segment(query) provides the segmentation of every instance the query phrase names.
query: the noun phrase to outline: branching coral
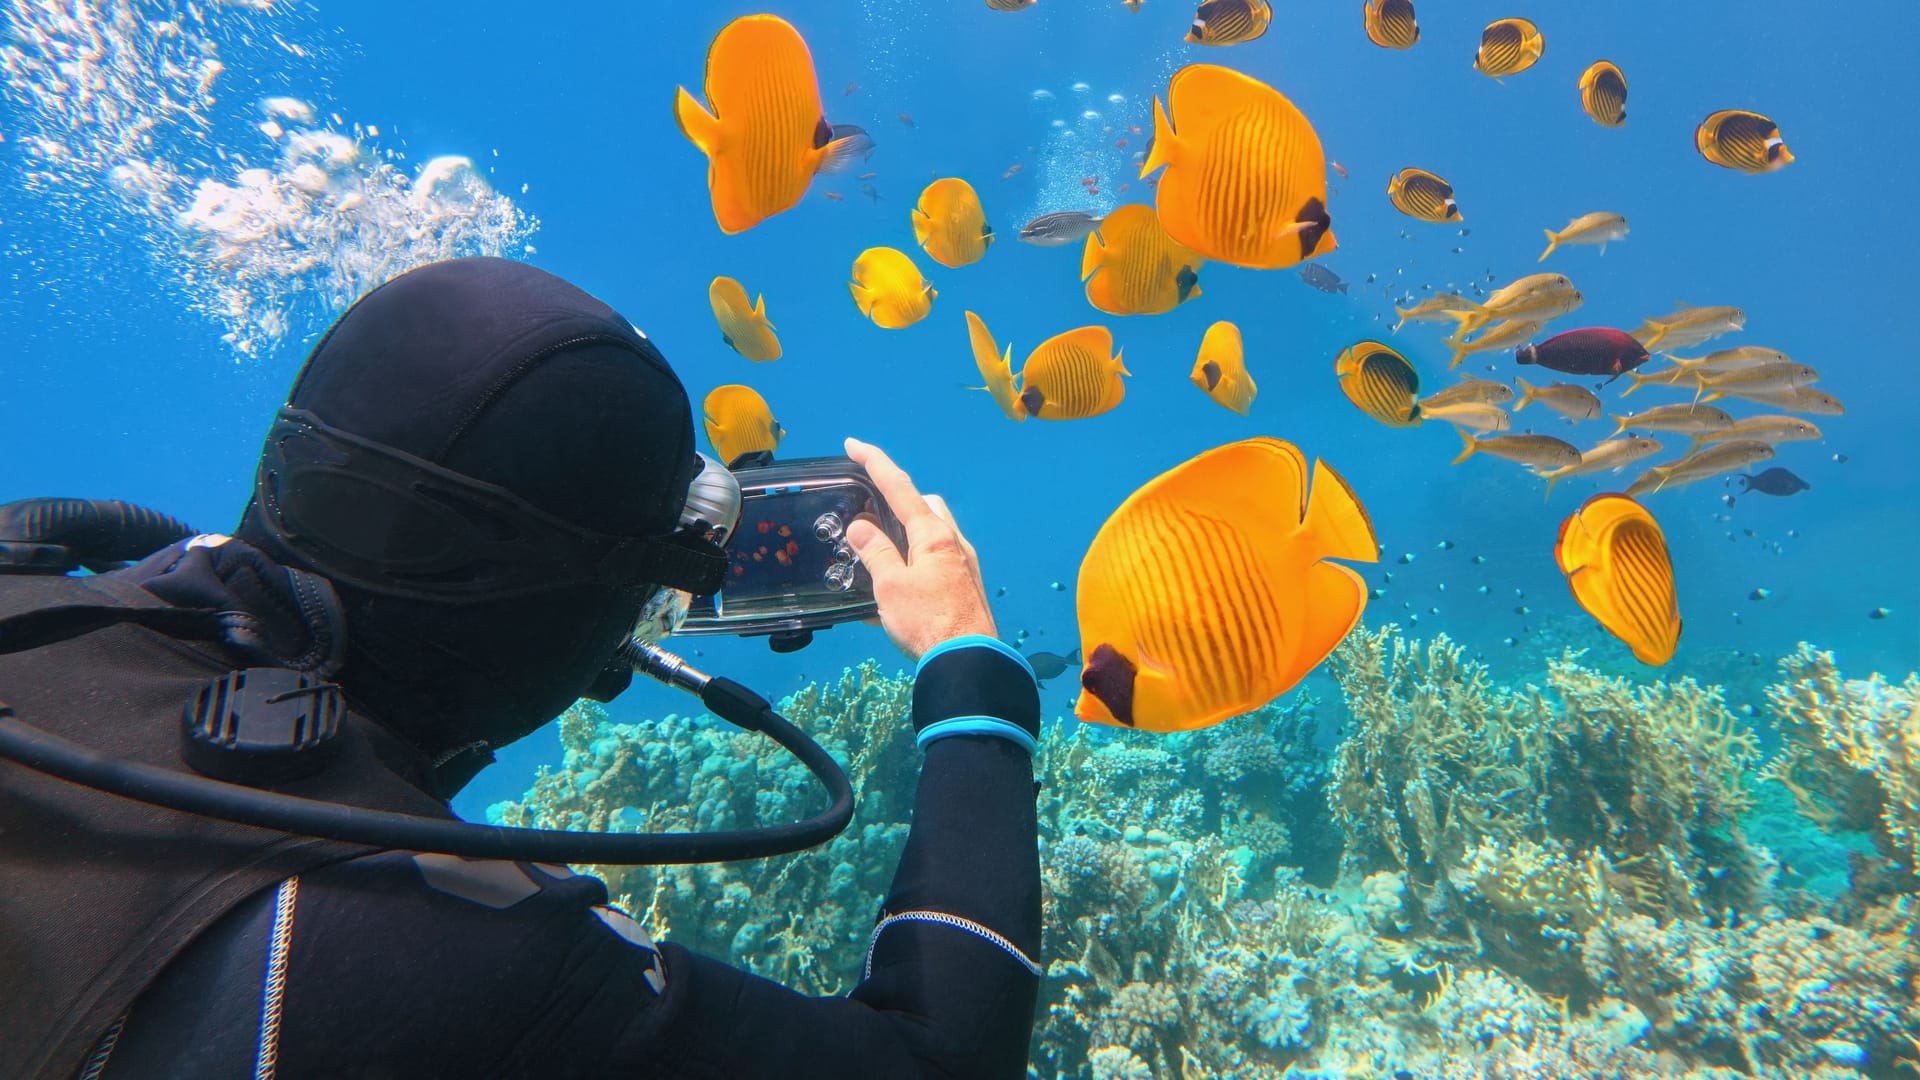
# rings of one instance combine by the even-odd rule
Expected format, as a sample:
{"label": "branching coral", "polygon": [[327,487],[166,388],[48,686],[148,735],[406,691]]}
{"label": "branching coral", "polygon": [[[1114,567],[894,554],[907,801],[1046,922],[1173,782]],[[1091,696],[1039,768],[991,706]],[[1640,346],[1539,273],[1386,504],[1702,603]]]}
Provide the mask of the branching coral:
{"label": "branching coral", "polygon": [[1405,869],[1412,883],[1430,885],[1482,838],[1522,839],[1539,819],[1547,754],[1536,695],[1511,695],[1495,687],[1484,665],[1467,659],[1463,648],[1439,634],[1422,650],[1390,625],[1376,632],[1358,628],[1335,652],[1329,667],[1341,686],[1353,723],[1335,755],[1329,792],[1330,815],[1348,837],[1347,861],[1362,873],[1378,869]]}
{"label": "branching coral", "polygon": [[1859,828],[1877,825],[1879,845],[1911,874],[1920,871],[1920,674],[1910,674],[1902,684],[1889,683],[1876,674],[1865,680],[1845,680],[1831,655],[1802,642],[1795,653],[1781,661],[1782,681],[1767,689],[1768,703],[1780,718],[1790,742],[1769,766],[1767,776],[1787,784],[1803,811],[1827,823]]}
{"label": "branching coral", "polygon": [[1548,819],[1553,835],[1602,848],[1617,867],[1637,866],[1648,887],[1633,898],[1636,906],[1662,914],[1696,915],[1751,906],[1763,881],[1762,863],[1740,830],[1740,816],[1752,807],[1752,770],[1760,758],[1757,738],[1727,710],[1718,687],[1703,687],[1689,678],[1637,686],[1581,668],[1570,651],[1549,666],[1549,686],[1564,707],[1551,728],[1554,753],[1550,781],[1555,790]]}

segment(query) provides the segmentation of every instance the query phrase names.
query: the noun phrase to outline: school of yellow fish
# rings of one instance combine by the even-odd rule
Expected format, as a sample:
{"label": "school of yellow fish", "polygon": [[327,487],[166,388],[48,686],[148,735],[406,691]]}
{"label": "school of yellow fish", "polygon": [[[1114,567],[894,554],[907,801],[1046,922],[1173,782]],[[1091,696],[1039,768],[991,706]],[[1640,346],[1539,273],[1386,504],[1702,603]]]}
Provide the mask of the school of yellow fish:
{"label": "school of yellow fish", "polygon": [[[1671,562],[1660,527],[1637,498],[1726,474],[1773,456],[1777,443],[1823,437],[1813,423],[1790,414],[1837,415],[1844,407],[1813,385],[1819,373],[1775,350],[1748,345],[1690,357],[1673,355],[1745,327],[1740,308],[1679,306],[1632,331],[1578,330],[1536,343],[1547,324],[1580,308],[1585,298],[1565,273],[1531,273],[1475,301],[1446,292],[1397,311],[1399,322],[1451,323],[1450,368],[1476,354],[1518,350],[1519,363],[1629,383],[1621,398],[1650,385],[1690,394],[1690,401],[1613,414],[1591,389],[1569,381],[1508,383],[1471,376],[1423,397],[1416,363],[1383,341],[1357,341],[1334,358],[1339,388],[1360,412],[1388,428],[1449,422],[1463,439],[1456,464],[1484,454],[1533,468],[1551,491],[1566,477],[1617,472],[1662,450],[1654,432],[1692,436],[1686,455],[1648,468],[1621,493],[1595,495],[1563,521],[1553,552],[1577,602],[1648,665],[1671,659],[1681,630]],[[1234,441],[1197,456],[1142,485],[1098,530],[1079,570],[1077,600],[1084,663],[1077,717],[1165,732],[1205,726],[1267,703],[1307,675],[1358,622],[1369,592],[1355,571],[1332,560],[1375,562],[1380,549],[1361,501],[1331,467],[1278,438]],[[1136,159],[1154,197],[1121,206],[1086,232],[1079,273],[1089,305],[1108,316],[1156,316],[1201,297],[1199,276],[1208,261],[1250,269],[1290,268],[1336,249],[1326,185],[1330,163],[1311,121],[1279,90],[1230,67],[1196,62],[1178,70],[1152,105],[1152,139]],[[798,204],[818,173],[850,170],[874,148],[862,131],[828,123],[807,42],[793,25],[774,15],[748,15],[723,27],[707,52],[703,103],[681,87],[673,107],[681,131],[706,156],[714,219],[724,234],[740,233]],[[1017,371],[979,313],[965,311],[969,348],[986,392],[1009,421],[1090,419],[1121,405],[1130,376],[1111,330],[1099,323],[1066,329],[1031,348]],[[928,183],[908,214],[924,257],[952,271],[982,262],[996,239],[976,189],[962,177]],[[859,315],[886,330],[904,330],[928,318],[939,292],[906,251],[873,245],[853,258],[847,287]],[[1694,144],[1706,162],[1750,173],[1772,172],[1794,161],[1772,120],[1748,110],[1716,110],[1697,126]],[[702,413],[709,441],[725,463],[774,452],[785,433],[766,401],[747,385],[724,385],[706,396]],[[1247,416],[1257,391],[1238,326],[1216,320],[1199,343],[1189,381],[1225,409]],[[709,301],[726,345],[751,362],[774,362],[783,354],[763,297],[723,275],[709,284]],[[1496,81],[1526,73],[1545,53],[1544,33],[1528,18],[1502,18],[1484,27],[1471,67]],[[1223,48],[1260,40],[1274,19],[1267,0],[1202,0],[1185,41]],[[1389,178],[1386,195],[1394,209],[1424,223],[1464,220],[1451,183],[1412,165]],[[1612,61],[1596,60],[1578,78],[1581,110],[1606,128],[1626,124],[1627,77]],[[1408,50],[1422,39],[1412,0],[1365,0],[1361,30],[1381,49]],[[1621,214],[1594,211],[1546,232],[1542,263],[1565,245],[1605,246],[1629,233]],[[1585,449],[1553,435],[1513,431],[1513,415],[1537,403],[1569,425],[1613,419],[1614,431]],[[1784,411],[1738,419],[1710,403],[1733,398]],[[1020,12],[1035,0],[984,0],[991,12]],[[1635,370],[1657,351],[1672,362],[1656,371]]]}

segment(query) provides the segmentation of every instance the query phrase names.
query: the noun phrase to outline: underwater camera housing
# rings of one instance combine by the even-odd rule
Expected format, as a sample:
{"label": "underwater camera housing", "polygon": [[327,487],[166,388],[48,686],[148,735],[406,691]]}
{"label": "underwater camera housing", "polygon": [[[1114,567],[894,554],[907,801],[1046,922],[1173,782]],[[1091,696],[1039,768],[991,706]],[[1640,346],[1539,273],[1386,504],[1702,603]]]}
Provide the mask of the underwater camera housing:
{"label": "underwater camera housing", "polygon": [[803,645],[815,630],[876,615],[871,577],[845,539],[846,528],[857,518],[872,520],[904,550],[905,532],[862,466],[845,457],[820,457],[774,462],[762,456],[738,459],[731,470],[740,487],[740,518],[727,543],[728,570],[725,585],[716,593],[694,597],[676,635],[772,636],[776,650]]}

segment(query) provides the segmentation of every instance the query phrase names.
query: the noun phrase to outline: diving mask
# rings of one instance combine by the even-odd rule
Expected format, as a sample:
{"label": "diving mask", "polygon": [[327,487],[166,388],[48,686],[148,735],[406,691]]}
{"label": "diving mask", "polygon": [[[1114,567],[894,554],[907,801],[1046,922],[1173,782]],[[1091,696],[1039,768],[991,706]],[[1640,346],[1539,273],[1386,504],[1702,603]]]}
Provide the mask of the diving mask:
{"label": "diving mask", "polygon": [[[700,454],[702,469],[692,482],[679,521],[679,530],[699,537],[724,549],[739,521],[742,502],[741,486],[733,474],[709,455]],[[644,605],[631,636],[637,642],[648,644],[655,643],[680,630],[695,596],[688,590],[662,586],[654,591]]]}

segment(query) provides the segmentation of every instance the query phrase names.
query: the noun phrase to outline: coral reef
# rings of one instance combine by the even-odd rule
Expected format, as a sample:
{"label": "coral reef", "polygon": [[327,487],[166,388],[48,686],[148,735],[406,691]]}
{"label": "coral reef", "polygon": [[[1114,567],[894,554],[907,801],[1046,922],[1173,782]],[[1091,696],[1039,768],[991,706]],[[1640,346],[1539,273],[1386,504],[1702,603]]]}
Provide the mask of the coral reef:
{"label": "coral reef", "polygon": [[[1047,734],[1038,762],[1046,969],[1030,1074],[1050,1079],[1351,1077],[1536,1078],[1920,1077],[1920,883],[1916,883],[1915,681],[1844,680],[1828,655],[1802,646],[1752,719],[1728,707],[1722,689],[1687,678],[1646,682],[1585,667],[1578,650],[1544,658],[1537,684],[1504,685],[1444,634],[1420,643],[1392,627],[1356,629],[1327,665],[1345,709],[1328,709],[1308,690],[1209,729],[1170,736],[1061,723]],[[907,830],[913,759],[906,718],[909,685],[869,664],[784,706],[850,768],[860,799],[855,825],[823,852],[736,866],[608,869],[608,882],[655,930],[815,994],[846,990]],[[678,716],[643,728],[613,725],[583,704],[562,721],[567,760],[497,818],[515,824],[664,829],[792,819],[810,795],[806,776],[756,738]],[[1790,873],[1768,843],[1824,864]],[[1761,737],[1769,720],[1782,732],[1778,751],[1762,768]]]}

